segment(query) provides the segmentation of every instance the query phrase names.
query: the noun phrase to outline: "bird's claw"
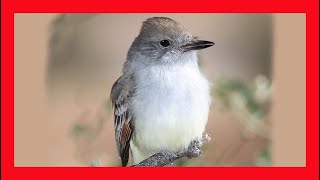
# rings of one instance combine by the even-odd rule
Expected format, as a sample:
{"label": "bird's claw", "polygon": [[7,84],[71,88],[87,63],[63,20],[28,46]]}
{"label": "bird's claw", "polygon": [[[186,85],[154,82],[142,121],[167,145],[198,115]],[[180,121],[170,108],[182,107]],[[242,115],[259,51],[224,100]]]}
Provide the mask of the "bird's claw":
{"label": "bird's claw", "polygon": [[204,142],[209,142],[211,140],[210,136],[206,133],[204,133],[201,138],[198,138],[192,141],[190,144],[186,153],[186,156],[189,158],[193,158],[198,157],[202,155],[201,148],[202,147]]}

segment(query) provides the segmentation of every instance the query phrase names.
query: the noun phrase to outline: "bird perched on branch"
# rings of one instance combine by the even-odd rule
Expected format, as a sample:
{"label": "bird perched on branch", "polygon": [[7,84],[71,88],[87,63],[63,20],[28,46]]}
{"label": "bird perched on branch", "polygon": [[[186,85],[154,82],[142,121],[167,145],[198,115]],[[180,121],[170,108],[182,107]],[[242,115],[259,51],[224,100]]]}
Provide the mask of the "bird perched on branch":
{"label": "bird perched on branch", "polygon": [[211,100],[209,82],[200,71],[198,66],[196,50],[203,49],[214,45],[214,42],[199,40],[194,37],[180,24],[170,18],[162,17],[153,17],[144,21],[139,34],[133,42],[128,52],[126,61],[123,66],[122,75],[114,84],[111,91],[111,100],[114,107],[114,116],[115,134],[117,149],[122,161],[122,166],[126,166],[128,162],[130,150],[133,158],[133,164],[137,164],[152,155],[165,150],[175,152],[187,149],[190,142],[197,138],[201,138],[204,131],[208,118],[209,108]]}

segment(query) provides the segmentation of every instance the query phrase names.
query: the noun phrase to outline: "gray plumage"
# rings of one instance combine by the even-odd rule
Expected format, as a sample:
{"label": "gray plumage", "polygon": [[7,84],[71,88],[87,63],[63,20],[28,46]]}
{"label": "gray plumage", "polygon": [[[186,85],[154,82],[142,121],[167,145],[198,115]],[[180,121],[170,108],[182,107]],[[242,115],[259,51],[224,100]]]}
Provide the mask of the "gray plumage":
{"label": "gray plumage", "polygon": [[146,20],[143,24],[139,34],[135,39],[128,52],[127,58],[123,66],[122,75],[114,84],[111,91],[111,100],[114,107],[114,115],[115,135],[118,153],[121,158],[123,166],[126,166],[129,156],[129,150],[131,149],[134,163],[137,163],[151,155],[162,150],[170,150],[175,151],[185,148],[194,138],[201,137],[206,125],[210,102],[209,88],[209,84],[200,72],[198,67],[196,54],[194,50],[202,49],[215,45],[212,42],[199,40],[191,35],[182,25],[171,19],[163,17],[154,17]]}
{"label": "gray plumage", "polygon": [[130,111],[129,106],[129,102],[134,92],[135,88],[134,80],[133,75],[126,77],[122,75],[114,84],[112,88],[111,95],[111,100],[114,107],[114,118],[115,134],[117,150],[122,160],[122,165],[124,166],[127,164],[129,156],[129,149],[130,145],[129,142],[131,138],[133,131],[133,122],[132,124],[133,115]]}

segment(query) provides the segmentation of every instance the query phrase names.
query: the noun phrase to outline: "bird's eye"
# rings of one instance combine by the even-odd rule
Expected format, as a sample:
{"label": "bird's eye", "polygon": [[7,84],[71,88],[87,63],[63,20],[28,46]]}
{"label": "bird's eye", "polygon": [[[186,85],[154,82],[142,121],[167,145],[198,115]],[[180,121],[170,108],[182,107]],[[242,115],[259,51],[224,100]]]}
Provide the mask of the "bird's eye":
{"label": "bird's eye", "polygon": [[167,47],[171,45],[171,42],[168,40],[162,40],[161,39],[160,44],[162,47]]}

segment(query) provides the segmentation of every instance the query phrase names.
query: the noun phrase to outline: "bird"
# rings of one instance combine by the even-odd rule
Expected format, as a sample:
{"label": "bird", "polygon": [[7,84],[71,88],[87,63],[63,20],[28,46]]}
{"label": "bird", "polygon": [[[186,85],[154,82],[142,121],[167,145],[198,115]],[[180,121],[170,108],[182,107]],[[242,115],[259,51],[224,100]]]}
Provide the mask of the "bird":
{"label": "bird", "polygon": [[140,32],[133,42],[127,53],[127,57],[123,65],[121,75],[112,86],[110,97],[114,111],[114,119],[115,137],[117,152],[121,159],[122,166],[127,166],[130,154],[132,159],[132,164],[137,164],[151,156],[162,151],[176,152],[187,148],[191,141],[202,136],[205,130],[211,103],[210,88],[211,84],[200,70],[198,65],[197,50],[203,49],[215,45],[214,42],[203,40],[193,36],[181,24],[170,18],[164,17],[152,17],[145,20],[142,24]]}

